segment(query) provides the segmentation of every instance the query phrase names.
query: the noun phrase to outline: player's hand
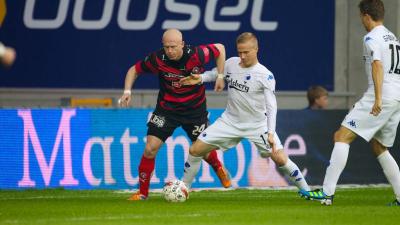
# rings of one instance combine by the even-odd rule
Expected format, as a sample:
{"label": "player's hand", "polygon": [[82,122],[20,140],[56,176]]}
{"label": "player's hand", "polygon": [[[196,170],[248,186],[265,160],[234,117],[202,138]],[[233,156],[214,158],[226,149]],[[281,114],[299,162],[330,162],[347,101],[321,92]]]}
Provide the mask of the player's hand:
{"label": "player's hand", "polygon": [[268,133],[268,137],[267,140],[272,149],[272,154],[276,154],[277,152],[276,145],[274,137],[274,134],[272,133]]}
{"label": "player's hand", "polygon": [[201,80],[201,75],[199,74],[192,74],[192,75],[185,77],[179,80],[179,84],[184,85],[195,85],[201,83],[202,79]]}
{"label": "player's hand", "polygon": [[215,84],[214,91],[219,92],[223,91],[223,90],[225,86],[225,82],[224,78],[217,78]]}
{"label": "player's hand", "polygon": [[6,47],[5,52],[5,54],[0,58],[0,62],[5,66],[11,67],[14,62],[16,57],[16,53],[14,49],[9,47]]}
{"label": "player's hand", "polygon": [[124,93],[118,101],[120,107],[128,107],[130,103],[132,98],[131,94],[125,93]]}
{"label": "player's hand", "polygon": [[375,100],[375,102],[370,113],[371,114],[375,116],[378,116],[380,113],[382,109],[382,101],[380,100]]}

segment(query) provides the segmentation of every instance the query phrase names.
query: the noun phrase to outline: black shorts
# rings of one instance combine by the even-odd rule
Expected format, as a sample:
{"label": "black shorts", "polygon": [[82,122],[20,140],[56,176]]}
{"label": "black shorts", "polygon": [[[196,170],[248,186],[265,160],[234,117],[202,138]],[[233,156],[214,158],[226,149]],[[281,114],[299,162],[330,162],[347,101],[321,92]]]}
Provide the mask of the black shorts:
{"label": "black shorts", "polygon": [[181,119],[174,117],[158,112],[153,112],[152,116],[147,124],[148,128],[147,135],[151,135],[160,138],[163,142],[172,135],[175,129],[181,126],[188,136],[193,143],[204,129],[209,126],[209,121],[206,113],[202,115],[197,118],[194,118],[190,120]]}

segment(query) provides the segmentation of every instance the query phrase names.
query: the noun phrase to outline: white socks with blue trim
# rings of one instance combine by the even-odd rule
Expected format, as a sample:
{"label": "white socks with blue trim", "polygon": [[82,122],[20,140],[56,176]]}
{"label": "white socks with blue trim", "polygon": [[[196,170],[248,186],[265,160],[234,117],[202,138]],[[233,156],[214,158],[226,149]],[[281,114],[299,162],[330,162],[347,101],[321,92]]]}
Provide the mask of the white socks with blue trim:
{"label": "white socks with blue trim", "polygon": [[296,164],[288,158],[287,163],[283,166],[279,167],[279,170],[283,172],[289,179],[293,184],[295,184],[298,188],[306,191],[310,191],[310,189],[302,173]]}
{"label": "white socks with blue trim", "polygon": [[188,189],[190,189],[194,179],[200,169],[201,161],[204,158],[202,157],[197,157],[193,156],[189,153],[187,160],[185,163],[184,174],[183,179],[182,179]]}

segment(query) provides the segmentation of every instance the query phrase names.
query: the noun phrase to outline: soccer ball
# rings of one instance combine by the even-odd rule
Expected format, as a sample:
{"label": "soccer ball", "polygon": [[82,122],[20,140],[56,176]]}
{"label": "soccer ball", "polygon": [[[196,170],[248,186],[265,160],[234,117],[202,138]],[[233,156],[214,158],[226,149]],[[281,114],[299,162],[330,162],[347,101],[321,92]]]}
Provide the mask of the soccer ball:
{"label": "soccer ball", "polygon": [[179,180],[173,180],[175,181],[170,181],[165,184],[163,190],[163,194],[166,201],[171,202],[182,202],[186,201],[189,196],[189,192],[188,189],[184,183],[185,182],[183,182]]}

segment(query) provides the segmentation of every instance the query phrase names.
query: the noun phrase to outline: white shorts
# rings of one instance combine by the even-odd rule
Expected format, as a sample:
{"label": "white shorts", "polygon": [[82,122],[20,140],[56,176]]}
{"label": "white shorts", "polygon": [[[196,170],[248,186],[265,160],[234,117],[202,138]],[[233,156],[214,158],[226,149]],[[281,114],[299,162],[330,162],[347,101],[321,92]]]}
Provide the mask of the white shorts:
{"label": "white shorts", "polygon": [[[267,140],[267,132],[268,130],[266,122],[257,124],[251,128],[244,129],[240,128],[228,119],[223,117],[220,117],[210,126],[205,129],[197,138],[208,144],[216,146],[220,149],[224,151],[235,146],[244,138],[248,139],[250,141],[256,146],[261,157],[269,157],[272,149]],[[277,149],[283,149],[281,142],[276,132],[274,136]]]}
{"label": "white shorts", "polygon": [[395,100],[391,100],[385,99],[382,100],[382,111],[378,116],[374,116],[370,113],[374,104],[374,95],[364,95],[354,106],[354,107],[346,116],[341,125],[351,130],[364,139],[368,142],[373,138],[380,142],[380,143],[386,147],[392,147],[396,136],[397,127],[399,123],[400,119],[400,102]]}

